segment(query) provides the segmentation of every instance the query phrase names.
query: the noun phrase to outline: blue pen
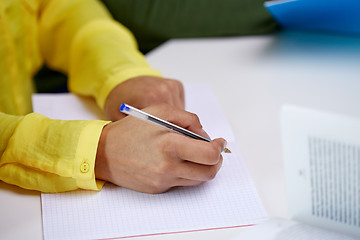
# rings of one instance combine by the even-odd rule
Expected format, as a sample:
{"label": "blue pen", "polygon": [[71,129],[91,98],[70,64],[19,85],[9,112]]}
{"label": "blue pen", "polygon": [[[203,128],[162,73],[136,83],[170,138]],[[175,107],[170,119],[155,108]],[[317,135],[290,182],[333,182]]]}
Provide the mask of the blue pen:
{"label": "blue pen", "polygon": [[[139,119],[153,123],[159,126],[161,126],[173,131],[177,132],[192,138],[209,142],[212,141],[209,139],[204,137],[190,131],[174,124],[161,119],[151,115],[124,103],[120,106],[120,111],[126,114],[130,115]],[[225,148],[224,151],[226,153],[231,153],[231,151],[227,148]]]}

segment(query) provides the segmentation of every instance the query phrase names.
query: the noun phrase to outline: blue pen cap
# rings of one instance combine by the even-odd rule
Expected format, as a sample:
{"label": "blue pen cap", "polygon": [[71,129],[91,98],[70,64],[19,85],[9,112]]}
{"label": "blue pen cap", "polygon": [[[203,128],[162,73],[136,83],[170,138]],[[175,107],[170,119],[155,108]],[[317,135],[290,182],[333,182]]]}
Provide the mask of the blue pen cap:
{"label": "blue pen cap", "polygon": [[131,109],[124,103],[122,105],[121,103],[120,110],[121,112],[125,112],[123,111],[127,112]]}

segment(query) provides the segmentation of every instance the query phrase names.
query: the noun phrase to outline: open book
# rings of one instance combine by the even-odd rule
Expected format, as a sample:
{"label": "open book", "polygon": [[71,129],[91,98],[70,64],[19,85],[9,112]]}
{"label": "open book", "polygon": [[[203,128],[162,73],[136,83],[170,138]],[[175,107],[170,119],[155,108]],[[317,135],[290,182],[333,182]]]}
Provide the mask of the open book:
{"label": "open book", "polygon": [[[58,194],[42,194],[43,231],[45,239],[91,239],[116,238],[202,230],[246,226],[256,224],[267,218],[266,214],[237,146],[230,127],[213,95],[209,86],[205,84],[192,84],[185,87],[187,110],[197,113],[205,129],[212,138],[223,136],[228,142],[228,147],[233,153],[223,155],[224,159],[223,165],[215,179],[200,186],[192,187],[180,187],[163,194],[148,194],[136,192],[107,183],[100,192],[86,191],[82,190]],[[103,116],[92,100],[79,97],[71,94],[45,95],[33,95],[34,111],[55,119],[101,119]]]}
{"label": "open book", "polygon": [[242,232],[236,239],[253,239],[274,240],[291,239],[304,240],[308,239],[329,240],[342,240],[359,239],[360,235],[360,119],[337,114],[319,111],[293,106],[284,106],[282,112],[283,147],[285,163],[289,216],[291,220],[279,219],[272,219],[263,223],[250,230]]}

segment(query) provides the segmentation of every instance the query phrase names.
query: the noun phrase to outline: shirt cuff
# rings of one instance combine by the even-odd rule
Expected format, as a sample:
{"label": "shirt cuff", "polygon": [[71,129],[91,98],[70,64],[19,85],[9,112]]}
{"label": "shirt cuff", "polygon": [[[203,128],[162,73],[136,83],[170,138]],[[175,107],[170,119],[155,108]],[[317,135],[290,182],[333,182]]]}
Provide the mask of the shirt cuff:
{"label": "shirt cuff", "polygon": [[96,180],[95,177],[95,162],[98,144],[103,127],[110,122],[108,121],[98,121],[89,121],[88,125],[83,129],[79,138],[73,169],[73,178],[76,179],[76,183],[79,188],[91,190],[100,190],[104,184],[104,181]]}

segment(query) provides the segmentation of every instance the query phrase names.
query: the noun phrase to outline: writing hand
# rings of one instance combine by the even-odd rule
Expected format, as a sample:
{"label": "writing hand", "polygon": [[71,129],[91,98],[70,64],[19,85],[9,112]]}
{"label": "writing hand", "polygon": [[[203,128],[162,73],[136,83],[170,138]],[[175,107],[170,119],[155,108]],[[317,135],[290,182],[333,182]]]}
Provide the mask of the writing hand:
{"label": "writing hand", "polygon": [[[221,154],[226,144],[225,139],[216,139],[210,142],[192,139],[183,135],[171,132],[130,116],[128,116],[119,121],[111,123],[104,128],[100,138],[96,160],[95,173],[97,178],[112,182],[117,185],[142,192],[151,193],[161,193],[167,191],[171,188],[177,186],[191,186],[200,184],[214,178],[221,166],[222,162],[222,158]],[[196,115],[165,104],[151,106],[142,110],[144,111],[180,126],[203,136],[209,137],[204,131]]]}

